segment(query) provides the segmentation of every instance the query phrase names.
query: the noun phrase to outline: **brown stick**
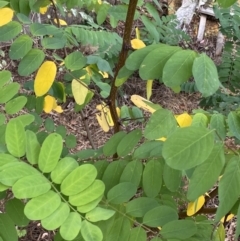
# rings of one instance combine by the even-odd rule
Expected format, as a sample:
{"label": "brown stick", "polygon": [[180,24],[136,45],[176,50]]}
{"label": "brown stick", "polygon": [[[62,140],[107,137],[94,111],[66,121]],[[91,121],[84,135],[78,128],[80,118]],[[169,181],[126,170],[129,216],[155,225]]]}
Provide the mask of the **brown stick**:
{"label": "brown stick", "polygon": [[128,8],[127,17],[126,17],[124,33],[122,47],[119,57],[119,61],[118,61],[113,79],[109,98],[109,106],[114,125],[114,133],[116,133],[120,131],[120,124],[118,120],[118,117],[116,109],[116,103],[115,103],[117,96],[117,89],[119,89],[115,86],[116,78],[120,69],[124,66],[127,55],[131,45],[130,44],[132,27],[133,23],[134,16],[138,0],[130,0]]}

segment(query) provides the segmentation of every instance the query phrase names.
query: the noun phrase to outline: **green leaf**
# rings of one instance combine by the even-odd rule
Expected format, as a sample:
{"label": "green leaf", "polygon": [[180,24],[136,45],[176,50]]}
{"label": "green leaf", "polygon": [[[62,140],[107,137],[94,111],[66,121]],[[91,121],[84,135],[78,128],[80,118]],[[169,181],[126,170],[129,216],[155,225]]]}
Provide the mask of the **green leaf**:
{"label": "green leaf", "polygon": [[46,131],[51,132],[53,132],[55,128],[54,121],[52,119],[48,118],[44,121],[46,122],[44,124]]}
{"label": "green leaf", "polygon": [[54,230],[60,227],[64,222],[67,218],[70,212],[70,209],[67,203],[63,202],[61,202],[60,206],[49,216],[41,220],[42,227],[48,230]]}
{"label": "green leaf", "polygon": [[142,137],[142,133],[141,130],[137,129],[135,129],[122,138],[122,139],[119,143],[117,147],[117,154],[120,156],[125,156],[129,154],[137,144],[141,138]]}
{"label": "green leaf", "polygon": [[160,36],[160,34],[157,29],[156,26],[147,16],[143,15],[142,15],[141,19],[147,30],[150,34],[152,38],[153,38],[155,42],[159,42]]}
{"label": "green leaf", "polygon": [[54,211],[58,209],[61,203],[61,199],[59,195],[51,190],[46,193],[40,196],[34,198],[29,201],[26,205],[24,211],[25,215],[31,220],[40,220],[45,218],[51,215]]}
{"label": "green leaf", "polygon": [[164,166],[163,175],[163,179],[166,186],[171,192],[174,192],[178,190],[180,186],[182,178],[182,172],[179,170],[174,169],[169,166],[165,163]]}
{"label": "green leaf", "polygon": [[65,126],[61,125],[59,125],[56,127],[56,131],[55,129],[56,133],[57,133],[62,136],[63,139],[65,139],[66,135],[66,130]]}
{"label": "green leaf", "polygon": [[202,195],[206,192],[213,187],[213,186],[217,181],[220,175],[225,163],[224,149],[222,145],[215,145],[211,153],[205,162],[196,167],[190,179],[188,190],[187,197],[190,201],[195,201],[198,197]]}
{"label": "green leaf", "polygon": [[98,161],[94,163],[95,168],[96,167],[98,175],[97,173],[97,175],[96,179],[102,179],[102,177],[105,171],[109,164],[110,163],[106,160],[98,160]]}
{"label": "green leaf", "polygon": [[67,218],[61,226],[60,229],[60,233],[62,237],[66,240],[72,240],[76,238],[80,230],[82,225],[82,221],[81,217],[78,213],[74,212],[71,212],[68,216]]}
{"label": "green leaf", "polygon": [[16,227],[15,229],[15,225],[10,217],[6,214],[0,213],[0,236],[3,240],[4,241],[18,241],[18,237]]}
{"label": "green leaf", "polygon": [[220,86],[220,82],[218,78],[218,74],[216,66],[212,60],[205,54],[201,54],[200,56],[195,59],[193,65],[193,70],[192,68],[194,78],[196,83],[197,89],[202,93],[203,97],[207,97],[210,96],[216,92]]}
{"label": "green leaf", "polygon": [[45,139],[43,143],[40,151],[38,163],[39,167],[42,172],[47,173],[51,172],[56,166],[60,157],[62,151],[63,145],[62,138],[59,134],[55,133],[51,133],[53,134],[48,135],[46,139]]}
{"label": "green leaf", "polygon": [[145,142],[142,144],[134,151],[133,156],[134,159],[144,159],[152,156],[149,154],[152,153],[150,152],[156,148],[161,149],[162,147],[162,143],[158,141],[148,141],[150,142]]}
{"label": "green leaf", "polygon": [[45,35],[47,34],[47,30],[45,26],[45,25],[38,23],[32,23],[30,26],[30,30],[33,36],[40,36]]}
{"label": "green leaf", "polygon": [[230,130],[233,134],[233,135],[239,139],[240,139],[240,116],[235,112],[231,111],[228,115],[228,125]]}
{"label": "green leaf", "polygon": [[97,24],[99,25],[103,24],[103,23],[106,19],[108,14],[108,10],[110,7],[110,5],[108,4],[102,3],[99,8],[97,14]]}
{"label": "green leaf", "polygon": [[174,169],[181,170],[186,170],[196,166],[204,162],[208,157],[212,151],[214,144],[214,139],[213,130],[209,131],[208,129],[201,127],[190,126],[190,127],[179,128],[164,142],[162,154],[167,164]]}
{"label": "green leaf", "polygon": [[27,98],[24,96],[19,96],[15,98],[6,103],[5,108],[7,114],[15,114],[21,110],[22,110],[25,105],[27,102]]}
{"label": "green leaf", "polygon": [[0,1],[0,8],[2,8],[9,4],[9,2],[5,1]]}
{"label": "green leaf", "polygon": [[11,77],[11,72],[7,70],[2,70],[4,71],[0,71],[0,87],[4,86],[4,85],[10,81]]}
{"label": "green leaf", "polygon": [[110,156],[114,155],[117,151],[117,147],[122,139],[126,136],[126,133],[122,131],[119,132],[111,136],[109,140],[107,141],[103,147],[103,152],[105,156]]}
{"label": "green leaf", "polygon": [[197,233],[197,228],[194,222],[190,220],[175,220],[164,225],[161,230],[161,234],[164,239],[177,239],[184,240],[191,237],[195,234]]}
{"label": "green leaf", "polygon": [[43,51],[39,49],[31,49],[23,58],[20,62],[18,66],[18,72],[20,76],[28,76],[38,69],[42,63],[45,57],[45,55]]}
{"label": "green leaf", "polygon": [[86,65],[87,61],[86,57],[84,57],[82,53],[77,51],[78,52],[74,52],[68,55],[67,56],[64,61],[66,68],[72,71],[81,69]]}
{"label": "green leaf", "polygon": [[178,215],[177,211],[170,207],[165,205],[163,205],[152,209],[145,214],[143,218],[143,223],[148,226],[151,227],[157,227],[162,226],[172,221],[177,220],[178,220]]}
{"label": "green leaf", "polygon": [[84,164],[78,167],[68,175],[66,176],[62,182],[61,187],[61,191],[64,195],[68,195],[68,196],[77,194],[81,192],[90,186],[94,181],[97,175],[97,171],[95,167],[93,165],[89,164]]}
{"label": "green leaf", "polygon": [[67,136],[65,140],[65,145],[66,143],[67,148],[75,148],[77,143],[77,140],[75,135],[71,134]]}
{"label": "green leaf", "polygon": [[225,231],[225,229],[223,225],[224,224],[220,222],[219,226],[217,228],[213,234],[213,241],[224,241],[225,239],[225,234],[226,236]]}
{"label": "green leaf", "polygon": [[128,182],[123,182],[118,184],[112,188],[111,188],[107,194],[107,198],[109,203],[116,204],[120,204],[126,202],[136,194],[137,190],[137,186],[132,183]]}
{"label": "green leaf", "polygon": [[70,157],[65,157],[58,162],[56,167],[55,168],[51,173],[51,178],[54,183],[61,184],[64,179],[74,170],[78,167],[78,164],[76,160]]}
{"label": "green leaf", "polygon": [[2,166],[1,165],[0,171],[1,169],[0,182],[5,185],[10,186],[14,185],[18,180],[29,175],[39,175],[39,173],[36,169],[24,162],[13,162],[15,161],[11,162]]}
{"label": "green leaf", "polygon": [[163,166],[159,160],[151,160],[149,161],[148,161],[144,169],[143,174],[143,181],[142,179],[144,193],[145,193],[147,197],[156,197],[160,191],[162,186],[162,182]]}
{"label": "green leaf", "polygon": [[134,199],[127,203],[126,208],[126,213],[134,217],[142,217],[149,211],[159,206],[159,204],[156,200],[156,199],[145,197],[139,197],[135,199]]}
{"label": "green leaf", "polygon": [[15,182],[12,188],[13,193],[16,198],[20,199],[24,199],[36,197],[46,193],[51,189],[51,185],[49,181],[43,176],[39,174],[38,175],[34,174],[35,175],[29,175],[22,178]]}
{"label": "green leaf", "polygon": [[106,169],[103,175],[102,180],[104,182],[105,186],[105,193],[106,193],[113,187],[118,184],[123,171],[126,165],[126,163],[121,160],[119,160],[117,161],[111,162]]}
{"label": "green leaf", "polygon": [[26,143],[26,137],[24,127],[21,122],[17,119],[11,119],[7,125],[5,137],[7,148],[10,154],[17,157],[21,157],[25,155]]}
{"label": "green leaf", "polygon": [[145,128],[144,133],[144,137],[151,140],[157,139],[163,137],[167,137],[177,129],[177,122],[174,116],[171,111],[164,109],[159,109],[152,114]]}
{"label": "green leaf", "polygon": [[102,199],[103,198],[101,195],[100,197],[96,199],[91,202],[88,203],[84,205],[78,206],[77,209],[80,213],[85,213],[89,212],[95,208],[96,208],[96,207]]}
{"label": "green leaf", "polygon": [[162,50],[163,44],[154,44],[143,48],[136,50],[132,53],[130,54],[126,60],[125,64],[127,69],[132,70],[136,70],[140,68],[141,64],[146,56],[152,51],[160,47]]}
{"label": "green leaf", "polygon": [[26,126],[31,124],[35,119],[34,115],[32,114],[25,114],[21,115],[15,118],[20,121],[25,128]]}
{"label": "green leaf", "polygon": [[10,48],[9,53],[9,57],[13,60],[17,60],[24,57],[27,53],[31,50],[32,46],[33,43],[32,38],[27,35],[24,34],[15,39]]}
{"label": "green leaf", "polygon": [[211,117],[210,123],[210,127],[211,129],[215,129],[216,133],[215,134],[215,139],[218,140],[219,140],[219,136],[222,140],[225,140],[226,136],[226,126],[225,119],[224,115],[217,113],[218,114],[213,114]]}
{"label": "green leaf", "polygon": [[219,182],[218,195],[220,204],[219,204],[216,215],[215,220],[219,221],[220,219],[228,213],[234,204],[237,200],[240,194],[240,162],[239,157],[233,157],[227,164],[222,177]]}
{"label": "green leaf", "polygon": [[42,39],[41,44],[43,48],[48,49],[61,49],[65,46],[66,42],[65,38],[50,37],[46,37]]}
{"label": "green leaf", "polygon": [[24,24],[31,24],[32,22],[27,16],[21,13],[17,13],[16,15],[19,21],[23,23]]}
{"label": "green leaf", "polygon": [[85,205],[97,199],[101,196],[103,195],[105,188],[104,183],[100,180],[95,180],[92,184],[81,192],[78,192],[78,194],[70,196],[69,199],[69,201],[72,205],[76,206],[80,206]]}
{"label": "green leaf", "polygon": [[88,221],[92,222],[96,222],[109,219],[110,218],[114,215],[116,211],[109,209],[105,209],[100,207],[96,207],[96,208],[87,213],[86,213],[85,217]]}
{"label": "green leaf", "polygon": [[[10,200],[9,199],[6,203],[5,208],[7,214],[11,219],[14,223],[14,224],[18,226],[23,227],[27,226],[29,222],[29,219],[25,216],[24,211],[25,204],[21,201],[15,198]],[[0,232],[1,234],[1,230]]]}
{"label": "green leaf", "polygon": [[101,229],[95,225],[94,225],[89,222],[85,220],[82,223],[82,228],[81,233],[85,241],[102,241],[103,239],[103,235]]}
{"label": "green leaf", "polygon": [[162,46],[152,51],[146,56],[142,62],[140,67],[139,72],[140,77],[144,80],[154,79],[158,79],[162,78],[163,70],[164,67],[169,58],[176,52],[181,50],[181,48],[173,46],[163,45]]}
{"label": "green leaf", "polygon": [[21,31],[22,29],[22,25],[19,23],[15,21],[12,21],[7,24],[0,27],[0,41],[7,41],[11,40],[17,36]]}
{"label": "green leaf", "polygon": [[136,227],[132,229],[131,230],[131,231],[128,241],[146,241],[147,239],[147,235],[145,231],[142,227]]}
{"label": "green leaf", "polygon": [[202,127],[207,127],[208,125],[208,119],[206,115],[202,113],[196,113],[193,117],[192,121],[191,126]]}
{"label": "green leaf", "polygon": [[231,6],[236,2],[238,1],[236,0],[217,0],[217,1],[221,7],[226,8],[230,7]]}
{"label": "green leaf", "polygon": [[20,85],[17,83],[10,83],[10,84],[3,86],[0,90],[0,104],[4,104],[5,103],[14,97],[18,92],[20,88]]}
{"label": "green leaf", "polygon": [[162,79],[165,85],[171,88],[179,87],[180,85],[189,80],[189,79],[192,75],[192,70],[193,62],[196,57],[197,53],[191,50],[182,50],[173,54],[168,60],[165,65],[163,69],[163,74]]}
{"label": "green leaf", "polygon": [[238,206],[237,217],[237,221],[238,219],[237,223],[235,236],[236,240],[239,236],[240,234],[240,221],[239,223],[240,217],[240,205]]}
{"label": "green leaf", "polygon": [[142,162],[138,160],[135,160],[128,163],[123,171],[123,172],[120,178],[120,182],[129,182],[133,184],[137,187],[139,186],[141,179],[143,170],[143,166]]}
{"label": "green leaf", "polygon": [[0,156],[0,169],[3,165],[13,162],[18,162],[20,161],[16,158],[9,154],[1,153]]}

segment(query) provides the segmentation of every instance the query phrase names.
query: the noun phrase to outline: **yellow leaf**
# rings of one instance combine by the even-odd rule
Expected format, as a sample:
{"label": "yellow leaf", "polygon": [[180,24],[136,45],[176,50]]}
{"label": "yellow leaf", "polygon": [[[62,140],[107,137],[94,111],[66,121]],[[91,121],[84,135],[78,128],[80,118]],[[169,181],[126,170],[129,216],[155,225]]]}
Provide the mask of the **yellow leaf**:
{"label": "yellow leaf", "polygon": [[62,113],[63,111],[62,107],[60,106],[56,106],[58,107],[54,108],[54,112],[55,111],[58,113]]}
{"label": "yellow leaf", "polygon": [[147,99],[149,100],[152,94],[152,88],[153,80],[148,80],[146,85]]}
{"label": "yellow leaf", "polygon": [[5,25],[11,21],[12,21],[13,16],[14,12],[12,9],[5,7],[7,8],[1,8],[0,11],[0,26],[1,26]]}
{"label": "yellow leaf", "polygon": [[102,4],[102,0],[98,0],[98,4]]}
{"label": "yellow leaf", "polygon": [[113,120],[111,115],[110,110],[105,114],[106,116],[106,118],[109,126],[112,126],[110,127],[114,126]]}
{"label": "yellow leaf", "polygon": [[116,107],[116,111],[119,118],[120,116],[120,108],[118,107]]}
{"label": "yellow leaf", "polygon": [[153,103],[144,98],[140,96],[136,95],[132,95],[131,98],[131,100],[136,106],[145,110],[152,113],[156,111],[155,109],[148,105],[146,104],[149,103]]}
{"label": "yellow leaf", "polygon": [[140,49],[145,47],[146,46],[142,40],[138,39],[134,39],[132,40],[131,41],[131,45],[133,49]]}
{"label": "yellow leaf", "polygon": [[44,102],[44,106],[43,110],[47,113],[50,113],[52,111],[53,107],[54,106],[56,102],[55,98],[49,95],[47,95],[46,97],[45,95]]}
{"label": "yellow leaf", "polygon": [[101,112],[101,116],[100,114],[96,114],[96,117],[99,124],[103,130],[104,132],[108,132],[109,130],[109,126],[105,117],[105,114],[102,110]]}
{"label": "yellow leaf", "polygon": [[42,96],[48,92],[52,85],[55,78],[57,69],[55,63],[52,61],[47,61],[42,64],[37,73],[34,83],[34,91],[37,97],[40,96]]}
{"label": "yellow leaf", "polygon": [[185,113],[182,114],[177,116],[176,119],[180,127],[185,127],[190,126],[192,122],[192,118],[189,114]]}
{"label": "yellow leaf", "polygon": [[199,197],[195,202],[191,202],[188,204],[187,211],[187,215],[190,216],[194,215],[197,211],[199,211],[204,204],[205,202],[205,198],[203,195]]}
{"label": "yellow leaf", "polygon": [[[64,20],[60,19],[59,18],[59,22],[61,26],[66,26],[67,24]],[[56,17],[54,20],[54,23],[58,24]]]}
{"label": "yellow leaf", "polygon": [[136,33],[136,38],[139,39],[140,39],[140,32],[138,28],[136,27],[135,31]]}
{"label": "yellow leaf", "polygon": [[85,69],[90,76],[92,76],[92,70],[90,66],[87,66]]}
{"label": "yellow leaf", "polygon": [[227,220],[225,220],[225,216],[220,220],[223,224],[224,222],[224,221],[228,221],[232,219],[234,216],[234,214],[229,214],[226,219]]}
{"label": "yellow leaf", "polygon": [[75,100],[78,105],[82,105],[84,102],[88,93],[88,88],[86,87],[85,86],[84,82],[75,80],[76,79],[73,79],[72,84],[72,92]]}
{"label": "yellow leaf", "polygon": [[104,78],[108,78],[109,76],[107,72],[105,72],[99,71],[99,72],[103,77]]}
{"label": "yellow leaf", "polygon": [[44,6],[46,7],[40,7],[39,11],[41,15],[42,14],[45,14],[47,12],[48,6]]}

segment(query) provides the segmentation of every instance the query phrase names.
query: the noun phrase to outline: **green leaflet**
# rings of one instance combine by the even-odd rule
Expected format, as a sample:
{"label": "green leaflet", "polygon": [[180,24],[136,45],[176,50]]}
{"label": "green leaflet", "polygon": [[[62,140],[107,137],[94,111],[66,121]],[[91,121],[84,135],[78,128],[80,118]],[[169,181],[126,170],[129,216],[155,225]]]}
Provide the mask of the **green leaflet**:
{"label": "green leaflet", "polygon": [[95,225],[92,224],[86,220],[85,219],[82,223],[82,228],[81,233],[85,241],[102,241],[103,239],[103,235],[101,229]]}
{"label": "green leaflet", "polygon": [[160,160],[152,160],[148,161],[144,169],[143,174],[143,178],[142,180],[144,193],[149,197],[156,197],[160,191],[162,186],[162,182],[163,166]]}
{"label": "green leaflet", "polygon": [[109,162],[105,160],[100,160],[94,163],[95,168],[96,167],[98,175],[97,173],[97,175],[96,179],[102,179],[102,177],[105,171],[109,164]]}
{"label": "green leaflet", "polygon": [[179,128],[164,142],[162,154],[167,164],[171,167],[178,170],[186,170],[196,166],[204,162],[210,154],[213,148],[214,144],[214,139],[213,130],[209,130],[205,128],[201,127],[190,126],[190,127]]}
{"label": "green leaflet", "polygon": [[11,186],[15,183],[20,179],[29,175],[39,175],[39,173],[36,169],[24,162],[11,162],[8,164],[6,164],[1,167],[1,169],[0,182],[4,184],[4,185]]}
{"label": "green leaflet", "polygon": [[164,67],[169,58],[176,52],[181,50],[181,48],[173,46],[163,45],[162,46],[152,51],[146,56],[142,62],[140,67],[139,72],[140,77],[144,80],[154,79],[158,79],[162,78],[163,70]]}
{"label": "green leaflet", "polygon": [[53,133],[49,135],[48,135],[46,139],[44,141],[41,148],[39,156],[38,163],[39,167],[42,172],[47,173],[51,172],[56,166],[60,157],[62,151],[63,145],[62,137],[58,134],[57,133]]}
{"label": "green leaflet", "polygon": [[161,142],[157,141],[148,141],[150,142],[145,142],[142,144],[134,151],[133,156],[134,159],[144,159],[150,157],[151,157],[151,151],[155,148],[159,148],[157,149],[161,148]]}
{"label": "green leaflet", "polygon": [[48,49],[61,49],[65,46],[66,42],[66,40],[63,35],[60,39],[60,37],[46,37],[42,39],[41,43],[43,47],[43,48]]}
{"label": "green leaflet", "polygon": [[68,240],[73,240],[78,234],[80,230],[82,225],[82,221],[81,217],[78,213],[74,212],[71,212],[66,219],[62,225],[61,225],[60,229],[60,233],[63,239]]}
{"label": "green leaflet", "polygon": [[189,79],[192,75],[192,70],[193,62],[197,55],[197,53],[191,50],[182,50],[173,54],[168,60],[165,65],[163,69],[163,74],[162,79],[165,85],[171,88],[180,87],[181,84],[189,80]]}
{"label": "green leaflet", "polygon": [[129,162],[124,169],[122,174],[120,178],[120,182],[130,182],[134,184],[137,188],[139,186],[141,179],[143,170],[143,166],[142,162],[138,160],[134,160],[134,161]]}
{"label": "green leaflet", "polygon": [[128,241],[146,241],[147,239],[147,235],[145,231],[142,227],[136,227],[132,229],[131,230],[131,231]]}
{"label": "green leaflet", "polygon": [[1,171],[1,167],[6,164],[13,162],[19,162],[19,160],[13,156],[9,154],[1,153],[0,154],[0,169]]}
{"label": "green leaflet", "polygon": [[63,202],[61,202],[61,203],[57,210],[56,210],[49,216],[41,220],[41,223],[44,228],[48,230],[54,230],[60,227],[64,222],[67,218],[70,212],[70,209],[67,203]]}
{"label": "green leaflet", "polygon": [[135,184],[128,182],[122,182],[120,183],[112,188],[111,188],[107,194],[107,199],[109,203],[116,204],[120,204],[126,202],[135,195],[137,191],[137,187]]}
{"label": "green leaflet", "polygon": [[12,75],[10,71],[6,70],[2,70],[1,72],[0,70],[0,88],[2,88],[6,83],[10,81]]}
{"label": "green leaflet", "polygon": [[226,136],[226,128],[225,117],[221,114],[213,114],[211,117],[210,123],[210,127],[211,129],[215,129],[216,132],[215,137],[216,140],[219,140],[219,136],[222,140],[225,140]]}
{"label": "green leaflet", "polygon": [[192,121],[191,126],[202,127],[207,127],[208,125],[208,120],[207,116],[202,113],[196,113],[193,117]]}
{"label": "green leaflet", "polygon": [[145,128],[144,133],[144,137],[151,140],[157,139],[163,137],[167,137],[177,129],[177,122],[174,116],[171,111],[164,109],[159,109],[152,114]]}
{"label": "green leaflet", "polygon": [[105,187],[104,183],[100,180],[95,180],[92,184],[81,192],[75,195],[71,195],[69,198],[69,202],[73,205],[76,206],[80,206],[85,205],[97,199],[104,194]]}
{"label": "green leaflet", "polygon": [[216,92],[220,86],[220,82],[218,78],[218,74],[216,66],[212,60],[205,54],[201,54],[200,56],[195,59],[193,65],[193,70],[192,68],[194,78],[196,83],[197,89],[202,93],[203,97],[207,97],[210,96]]}
{"label": "green leaflet", "polygon": [[170,207],[165,205],[162,205],[153,209],[152,209],[145,214],[143,218],[143,223],[148,226],[153,227],[157,227],[162,226],[172,221],[177,220],[178,220],[178,215],[177,211]]}
{"label": "green leaflet", "polygon": [[101,200],[102,200],[103,196],[102,194],[100,197],[96,199],[91,202],[88,203],[84,205],[78,206],[77,209],[80,213],[85,213],[89,212],[95,208],[96,208],[96,207]]}
{"label": "green leaflet", "polygon": [[153,198],[144,197],[141,197],[134,199],[130,201],[126,204],[126,213],[134,217],[142,217],[149,211],[159,206],[159,203]]}
{"label": "green leaflet", "polygon": [[21,110],[26,104],[27,102],[27,98],[24,96],[19,96],[15,98],[6,103],[5,108],[7,114],[15,114]]}
{"label": "green leaflet", "polygon": [[[7,201],[5,208],[6,210],[7,215],[9,216],[14,223],[14,224],[18,226],[23,227],[27,226],[29,224],[29,220],[24,214],[24,209],[25,205],[22,201],[15,198],[12,199]],[[0,233],[1,235],[1,230]]]}
{"label": "green leaflet", "polygon": [[191,237],[197,232],[197,228],[194,222],[190,220],[176,220],[168,223],[163,226],[160,233],[164,239],[177,239],[184,240]]}
{"label": "green leaflet", "polygon": [[142,131],[137,129],[132,131],[122,138],[117,147],[117,154],[120,156],[125,156],[129,154],[137,144],[141,138],[142,136]]}
{"label": "green leaflet", "polygon": [[92,210],[87,213],[86,213],[85,217],[88,221],[92,222],[96,222],[109,219],[110,218],[115,214],[115,211],[110,209],[105,209],[100,207],[96,207],[96,208]]}
{"label": "green leaflet", "polygon": [[32,46],[33,43],[32,38],[27,35],[24,34],[15,39],[10,48],[9,53],[9,57],[13,60],[17,60],[24,57],[27,53],[31,50]]}
{"label": "green leaflet", "polygon": [[[235,236],[236,240],[240,234],[240,222],[238,221],[237,224]],[[238,207],[237,216],[237,220],[238,220],[240,220],[240,204]]]}
{"label": "green leaflet", "polygon": [[228,163],[225,169],[222,177],[219,182],[219,190],[218,194],[220,203],[216,214],[215,220],[219,220],[228,213],[234,204],[237,200],[240,194],[240,170],[239,157],[233,157]]}
{"label": "green leaflet", "polygon": [[68,196],[77,194],[81,192],[90,186],[94,181],[97,175],[97,171],[95,167],[93,165],[89,164],[84,164],[78,167],[68,175],[66,176],[62,182],[61,187],[61,191],[64,195],[68,195]]}
{"label": "green leaflet", "polygon": [[230,130],[233,134],[233,135],[239,139],[240,139],[240,117],[237,113],[232,111],[232,113],[231,111],[228,115],[227,121],[228,119],[228,125]]}
{"label": "green leaflet", "polygon": [[221,7],[225,8],[229,7],[234,4],[237,0],[217,0],[217,1]]}
{"label": "green leaflet", "polygon": [[24,211],[25,215],[31,220],[41,220],[51,215],[54,211],[58,209],[61,203],[61,199],[59,195],[51,190],[46,193],[40,196],[34,198],[29,201],[26,205]]}
{"label": "green leaflet", "polygon": [[81,69],[86,65],[87,61],[86,56],[85,58],[81,52],[74,52],[68,55],[67,56],[64,61],[66,68],[67,68],[72,71]]}
{"label": "green leaflet", "polygon": [[48,192],[51,188],[51,185],[48,180],[44,176],[39,173],[40,174],[29,175],[22,178],[15,182],[12,188],[12,190],[14,194],[15,197],[19,199],[24,199],[36,197]]}
{"label": "green leaflet", "polygon": [[51,178],[54,183],[61,184],[64,179],[75,169],[78,167],[78,164],[76,160],[70,157],[65,157],[58,162],[56,167],[55,168],[51,173]]}
{"label": "green leaflet", "polygon": [[190,201],[195,201],[198,197],[202,195],[206,192],[211,188],[212,188],[218,179],[220,175],[225,163],[225,159],[223,146],[219,144],[220,145],[215,145],[211,153],[205,162],[196,167],[190,179],[188,190],[187,197]]}
{"label": "green leaflet", "polygon": [[14,222],[12,220],[7,214],[0,213],[0,228],[1,226],[0,232],[0,236],[3,240],[3,241],[7,240],[16,241],[18,240],[18,237]]}
{"label": "green leaflet", "polygon": [[37,137],[35,133],[29,130],[27,130],[26,133],[26,155],[28,162],[32,164],[33,165],[38,163],[38,161],[40,150],[40,145],[37,139]]}
{"label": "green leaflet", "polygon": [[20,85],[17,83],[11,83],[9,84],[8,84],[0,88],[0,104],[3,104],[7,102],[13,98],[18,92],[20,88]]}
{"label": "green leaflet", "polygon": [[21,32],[22,28],[21,24],[15,21],[12,21],[7,24],[0,27],[0,41],[8,41],[13,39],[14,38]]}

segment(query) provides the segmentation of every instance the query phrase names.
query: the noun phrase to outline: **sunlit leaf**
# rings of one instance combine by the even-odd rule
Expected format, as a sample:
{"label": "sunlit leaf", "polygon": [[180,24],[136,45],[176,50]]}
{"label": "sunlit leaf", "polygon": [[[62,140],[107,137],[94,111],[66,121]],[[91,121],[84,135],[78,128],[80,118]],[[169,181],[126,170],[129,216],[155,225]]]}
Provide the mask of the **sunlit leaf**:
{"label": "sunlit leaf", "polygon": [[0,22],[0,26],[2,26],[8,23],[12,20],[14,12],[12,9],[5,7],[7,8],[1,8],[0,11],[0,17],[1,15]]}
{"label": "sunlit leaf", "polygon": [[146,86],[147,100],[149,100],[152,94],[152,88],[153,80],[148,80]]}
{"label": "sunlit leaf", "polygon": [[179,126],[182,127],[186,127],[191,125],[192,121],[192,117],[187,113],[183,113],[183,114],[177,116],[176,119],[177,121]]}
{"label": "sunlit leaf", "polygon": [[145,47],[146,46],[142,40],[138,39],[132,39],[131,41],[131,45],[133,49],[140,49]]}
{"label": "sunlit leaf", "polygon": [[42,96],[48,92],[48,91],[51,87],[55,78],[57,69],[55,63],[51,61],[47,61],[42,64],[37,73],[34,83],[34,91],[37,97],[38,96]]}
{"label": "sunlit leaf", "polygon": [[[60,19],[59,20],[59,24],[62,26],[66,26],[67,24],[64,20]],[[56,18],[54,19],[54,23],[58,24],[58,22]]]}
{"label": "sunlit leaf", "polygon": [[83,104],[88,93],[88,87],[87,89],[86,84],[81,81],[76,81],[78,80],[73,79],[72,83],[71,87],[72,85],[72,92],[75,100],[78,105],[82,105]]}

